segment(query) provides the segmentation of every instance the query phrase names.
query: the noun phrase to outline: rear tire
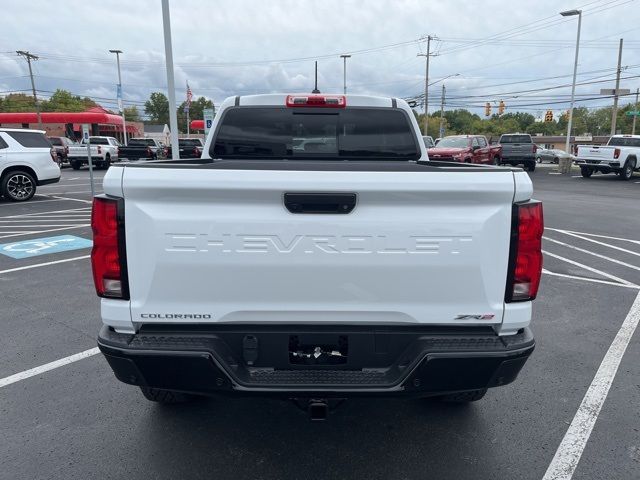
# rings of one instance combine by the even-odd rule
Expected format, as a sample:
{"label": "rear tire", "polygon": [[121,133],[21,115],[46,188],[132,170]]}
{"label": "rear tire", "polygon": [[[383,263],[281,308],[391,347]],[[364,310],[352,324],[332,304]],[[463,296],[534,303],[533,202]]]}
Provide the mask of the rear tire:
{"label": "rear tire", "polygon": [[540,164],[541,162],[542,164],[542,159],[541,157],[537,157],[536,160],[536,162]]}
{"label": "rear tire", "polygon": [[21,202],[29,200],[35,195],[36,189],[36,182],[33,176],[29,173],[25,171],[11,171],[2,178],[0,189],[0,193],[7,199],[14,202]]}
{"label": "rear tire", "polygon": [[588,167],[581,167],[581,173],[582,177],[586,178],[590,178],[594,172],[594,171],[592,168]]}
{"label": "rear tire", "polygon": [[81,163],[77,161],[70,161],[70,164],[73,170],[79,170],[81,167]]}
{"label": "rear tire", "polygon": [[194,400],[195,396],[179,392],[148,387],[140,387],[142,393],[147,400],[162,404],[174,404],[185,403]]}
{"label": "rear tire", "polygon": [[487,389],[479,389],[476,390],[461,392],[445,395],[438,397],[439,400],[446,403],[456,403],[460,404],[478,401],[482,399],[485,395],[487,393]]}
{"label": "rear tire", "polygon": [[636,160],[634,159],[629,159],[625,164],[624,168],[620,171],[620,175],[618,179],[627,181],[631,179],[636,165]]}
{"label": "rear tire", "polygon": [[501,164],[499,156],[495,156],[493,159],[493,165],[498,166]]}
{"label": "rear tire", "polygon": [[535,161],[534,163],[525,164],[525,169],[530,172],[534,172],[536,167]]}

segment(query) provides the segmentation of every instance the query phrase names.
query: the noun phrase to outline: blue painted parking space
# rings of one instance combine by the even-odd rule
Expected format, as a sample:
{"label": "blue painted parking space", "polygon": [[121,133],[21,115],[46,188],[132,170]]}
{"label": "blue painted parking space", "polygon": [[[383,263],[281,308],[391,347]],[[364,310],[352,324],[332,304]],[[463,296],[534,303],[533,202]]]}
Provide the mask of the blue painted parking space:
{"label": "blue painted parking space", "polygon": [[71,235],[56,236],[25,240],[2,244],[0,244],[0,254],[11,257],[15,259],[23,259],[43,255],[75,250],[88,248],[92,246],[92,241],[84,238]]}

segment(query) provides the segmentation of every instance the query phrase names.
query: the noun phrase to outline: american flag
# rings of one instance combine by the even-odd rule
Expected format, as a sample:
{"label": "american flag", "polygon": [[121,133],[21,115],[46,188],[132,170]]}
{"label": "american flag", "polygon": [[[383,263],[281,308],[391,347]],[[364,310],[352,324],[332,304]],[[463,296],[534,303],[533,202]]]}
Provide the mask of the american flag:
{"label": "american flag", "polygon": [[186,93],[187,102],[186,100],[186,110],[189,110],[192,98],[192,92],[189,86],[188,81],[186,84],[187,88]]}

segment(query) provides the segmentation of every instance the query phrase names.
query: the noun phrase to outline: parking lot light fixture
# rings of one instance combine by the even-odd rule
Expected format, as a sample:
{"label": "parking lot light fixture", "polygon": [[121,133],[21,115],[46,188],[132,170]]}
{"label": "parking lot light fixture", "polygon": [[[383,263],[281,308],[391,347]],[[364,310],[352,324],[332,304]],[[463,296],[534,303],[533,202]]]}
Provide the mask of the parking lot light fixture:
{"label": "parking lot light fixture", "polygon": [[116,54],[117,61],[118,79],[118,104],[122,118],[123,130],[123,141],[125,146],[127,146],[128,142],[127,143],[126,125],[124,108],[122,105],[122,92],[121,71],[120,66],[119,55],[123,53],[121,50],[114,49],[110,49],[108,52]]}
{"label": "parking lot light fixture", "polygon": [[[570,16],[578,16],[577,40],[576,41],[575,55],[573,77],[570,104],[568,120],[567,133],[565,145],[565,151],[570,154],[570,139],[571,133],[574,103],[576,81],[578,61],[580,37],[581,25],[582,11],[575,9],[560,12],[560,15],[565,17]],[[570,163],[567,172],[562,173],[569,173],[570,169]]]}

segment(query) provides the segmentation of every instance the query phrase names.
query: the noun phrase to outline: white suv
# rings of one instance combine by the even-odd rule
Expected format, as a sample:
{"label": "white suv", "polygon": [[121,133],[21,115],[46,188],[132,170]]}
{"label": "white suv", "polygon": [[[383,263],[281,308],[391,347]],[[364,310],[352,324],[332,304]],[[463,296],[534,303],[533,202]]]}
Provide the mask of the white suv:
{"label": "white suv", "polygon": [[1,128],[0,133],[0,194],[10,201],[27,201],[34,196],[37,186],[58,182],[61,174],[60,169],[56,161],[56,153],[42,131],[38,130],[14,129]]}

